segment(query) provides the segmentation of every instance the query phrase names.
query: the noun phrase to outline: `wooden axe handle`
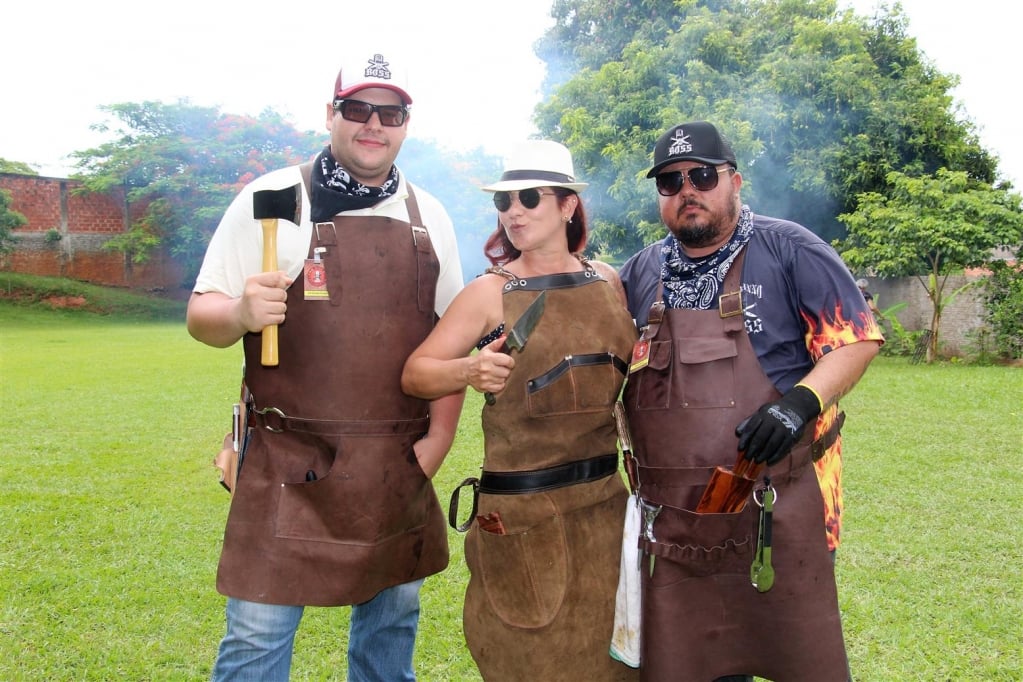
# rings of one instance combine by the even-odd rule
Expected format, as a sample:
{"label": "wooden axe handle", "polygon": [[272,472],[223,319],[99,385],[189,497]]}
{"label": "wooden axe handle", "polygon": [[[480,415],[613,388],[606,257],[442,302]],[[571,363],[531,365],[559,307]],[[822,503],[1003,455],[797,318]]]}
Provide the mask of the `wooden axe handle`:
{"label": "wooden axe handle", "polygon": [[[277,250],[277,236],[278,218],[262,218],[261,222],[263,237],[262,272],[273,272],[278,269]],[[276,323],[263,328],[262,333],[261,364],[265,366],[275,366],[279,365],[278,348],[278,328]]]}

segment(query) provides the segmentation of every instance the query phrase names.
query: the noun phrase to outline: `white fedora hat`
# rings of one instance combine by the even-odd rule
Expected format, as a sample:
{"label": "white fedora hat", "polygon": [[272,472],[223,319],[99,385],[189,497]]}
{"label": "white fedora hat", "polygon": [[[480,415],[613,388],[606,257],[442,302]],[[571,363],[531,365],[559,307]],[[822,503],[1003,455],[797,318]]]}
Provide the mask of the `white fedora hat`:
{"label": "white fedora hat", "polygon": [[485,192],[514,191],[538,187],[562,187],[578,192],[587,187],[588,183],[576,181],[572,159],[569,150],[562,144],[548,140],[527,140],[516,147],[513,153],[507,157],[501,178],[496,182],[482,188]]}

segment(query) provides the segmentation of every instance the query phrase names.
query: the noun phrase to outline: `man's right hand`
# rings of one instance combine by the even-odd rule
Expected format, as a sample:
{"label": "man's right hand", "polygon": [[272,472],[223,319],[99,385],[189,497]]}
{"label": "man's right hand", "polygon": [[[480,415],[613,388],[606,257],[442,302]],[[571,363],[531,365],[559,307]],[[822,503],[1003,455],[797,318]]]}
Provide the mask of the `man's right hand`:
{"label": "man's right hand", "polygon": [[286,313],[287,287],[293,282],[282,271],[254,274],[247,278],[242,296],[238,303],[238,320],[246,331],[256,333],[270,325],[278,325],[284,322]]}
{"label": "man's right hand", "polygon": [[800,439],[811,421],[821,413],[821,404],[815,393],[804,385],[797,385],[778,400],[762,405],[757,412],[743,420],[735,429],[735,435],[739,438],[738,450],[745,453],[745,458],[758,464],[763,463],[773,466],[783,459]]}

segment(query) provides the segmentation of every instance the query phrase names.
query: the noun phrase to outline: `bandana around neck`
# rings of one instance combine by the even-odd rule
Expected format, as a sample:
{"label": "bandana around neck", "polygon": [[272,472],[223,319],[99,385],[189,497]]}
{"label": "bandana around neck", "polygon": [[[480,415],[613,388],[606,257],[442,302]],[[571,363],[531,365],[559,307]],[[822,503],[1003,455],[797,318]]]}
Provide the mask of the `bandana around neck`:
{"label": "bandana around neck", "polygon": [[322,222],[329,221],[337,214],[346,211],[368,208],[395,194],[399,183],[397,168],[392,164],[388,177],[382,185],[378,187],[364,185],[356,180],[332,158],[328,146],[322,150],[313,163],[310,180],[311,188],[311,218],[313,222]]}
{"label": "bandana around neck", "polygon": [[670,309],[685,309],[708,310],[716,307],[718,295],[725,277],[738,253],[749,240],[752,233],[752,214],[748,206],[743,205],[737,225],[729,241],[714,253],[698,260],[692,260],[684,254],[678,239],[672,239],[661,248],[662,257],[661,278],[663,284],[665,305]]}

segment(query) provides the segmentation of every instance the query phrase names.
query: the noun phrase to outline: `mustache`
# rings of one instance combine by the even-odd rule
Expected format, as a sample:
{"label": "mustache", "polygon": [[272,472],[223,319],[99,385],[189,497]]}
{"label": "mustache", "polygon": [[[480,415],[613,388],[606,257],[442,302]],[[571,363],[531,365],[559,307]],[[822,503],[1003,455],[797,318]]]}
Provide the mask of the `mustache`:
{"label": "mustache", "polygon": [[680,202],[677,211],[677,215],[681,215],[684,210],[689,207],[696,207],[707,211],[707,207],[701,202],[700,202],[693,197],[687,197]]}

